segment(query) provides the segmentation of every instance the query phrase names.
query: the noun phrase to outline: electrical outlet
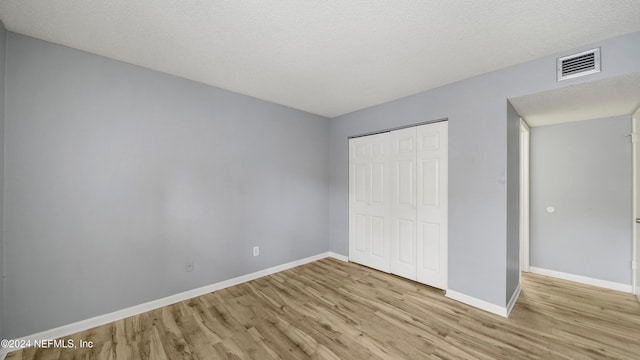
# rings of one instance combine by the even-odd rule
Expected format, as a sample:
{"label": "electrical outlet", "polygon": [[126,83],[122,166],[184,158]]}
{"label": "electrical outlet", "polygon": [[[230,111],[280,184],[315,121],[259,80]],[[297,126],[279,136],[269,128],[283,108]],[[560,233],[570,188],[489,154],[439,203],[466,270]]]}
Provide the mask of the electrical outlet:
{"label": "electrical outlet", "polygon": [[254,246],[253,249],[253,256],[256,257],[254,256],[259,256],[259,246]]}
{"label": "electrical outlet", "polygon": [[194,264],[193,261],[188,261],[188,263],[187,261],[185,265],[186,271],[187,272],[192,272],[194,268]]}

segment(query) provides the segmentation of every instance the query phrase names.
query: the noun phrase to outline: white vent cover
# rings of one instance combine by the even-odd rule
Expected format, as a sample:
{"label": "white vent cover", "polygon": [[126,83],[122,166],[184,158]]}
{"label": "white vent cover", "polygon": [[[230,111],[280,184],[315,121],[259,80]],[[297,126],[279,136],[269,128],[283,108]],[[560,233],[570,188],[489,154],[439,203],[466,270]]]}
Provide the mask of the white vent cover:
{"label": "white vent cover", "polygon": [[583,52],[571,55],[557,59],[557,77],[558,81],[574,78],[600,72],[601,71],[600,52],[600,47]]}

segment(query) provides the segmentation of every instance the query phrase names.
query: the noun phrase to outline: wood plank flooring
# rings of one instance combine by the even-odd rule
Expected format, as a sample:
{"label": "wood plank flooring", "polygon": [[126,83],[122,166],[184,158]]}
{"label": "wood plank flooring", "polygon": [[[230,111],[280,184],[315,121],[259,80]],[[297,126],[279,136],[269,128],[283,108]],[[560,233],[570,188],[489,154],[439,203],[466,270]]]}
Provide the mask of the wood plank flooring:
{"label": "wood plank flooring", "polygon": [[531,274],[524,274],[520,298],[508,319],[470,307],[447,298],[439,290],[351,263],[325,259],[72,335],[67,339],[94,341],[93,349],[26,349],[8,354],[8,359],[358,359],[640,359],[640,305],[633,295]]}

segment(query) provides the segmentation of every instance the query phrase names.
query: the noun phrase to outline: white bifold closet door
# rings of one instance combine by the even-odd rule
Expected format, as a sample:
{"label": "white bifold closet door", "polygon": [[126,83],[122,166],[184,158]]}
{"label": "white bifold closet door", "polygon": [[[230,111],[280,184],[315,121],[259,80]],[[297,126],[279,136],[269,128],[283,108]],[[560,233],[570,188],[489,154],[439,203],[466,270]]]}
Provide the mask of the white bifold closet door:
{"label": "white bifold closet door", "polygon": [[447,122],[438,122],[350,140],[350,184],[349,193],[350,239],[350,260],[384,271],[392,273],[436,287],[446,289],[447,285],[447,148]]}
{"label": "white bifold closet door", "polygon": [[448,121],[417,127],[417,220],[417,281],[443,289],[447,289],[448,224]]}
{"label": "white bifold closet door", "polygon": [[416,127],[389,132],[390,144],[390,193],[391,199],[390,210],[390,272],[413,280],[417,280],[417,258],[416,253],[417,213],[416,208],[417,204],[416,187],[417,180],[416,171],[417,164],[416,151],[417,146],[416,142],[417,134]]}
{"label": "white bifold closet door", "polygon": [[388,132],[349,140],[350,163],[349,170],[349,260],[389,273],[389,198],[388,183],[389,179],[388,168]]}

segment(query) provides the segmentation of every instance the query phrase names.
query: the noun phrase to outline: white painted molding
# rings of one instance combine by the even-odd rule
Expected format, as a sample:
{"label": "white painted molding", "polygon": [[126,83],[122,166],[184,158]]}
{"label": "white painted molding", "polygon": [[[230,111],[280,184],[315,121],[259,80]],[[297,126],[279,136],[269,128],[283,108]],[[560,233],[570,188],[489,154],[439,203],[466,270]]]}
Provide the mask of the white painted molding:
{"label": "white painted molding", "polygon": [[530,260],[530,127],[524,119],[520,118],[520,207],[520,227],[519,231],[520,237],[520,271],[529,272]]}
{"label": "white painted molding", "polygon": [[632,288],[630,284],[626,284],[614,282],[572,274],[551,270],[530,266],[530,272],[538,274],[562,279],[571,281],[600,287],[629,293],[632,293]]}
{"label": "white painted molding", "polygon": [[[120,310],[110,313],[98,316],[34,334],[19,338],[19,340],[41,340],[54,339],[66,336],[82,331],[146,312],[183,301],[215,291],[246,282],[279,272],[325,258],[330,257],[343,261],[348,261],[348,257],[332,252],[327,252],[276,266],[213,284],[190,290],[159,299]],[[0,359],[4,359],[7,354],[18,349],[0,349]]]}
{"label": "white painted molding", "polygon": [[509,312],[506,307],[502,307],[486,301],[461,293],[448,289],[445,296],[455,300],[477,308],[485,311],[505,317],[508,317]]}
{"label": "white painted molding", "polygon": [[513,309],[518,299],[521,292],[521,284],[519,283],[510,300],[508,304],[507,305],[507,313],[506,317],[508,317]]}
{"label": "white painted molding", "polygon": [[349,258],[346,256],[333,252],[329,252],[328,251],[327,256],[345,262],[349,262]]}

